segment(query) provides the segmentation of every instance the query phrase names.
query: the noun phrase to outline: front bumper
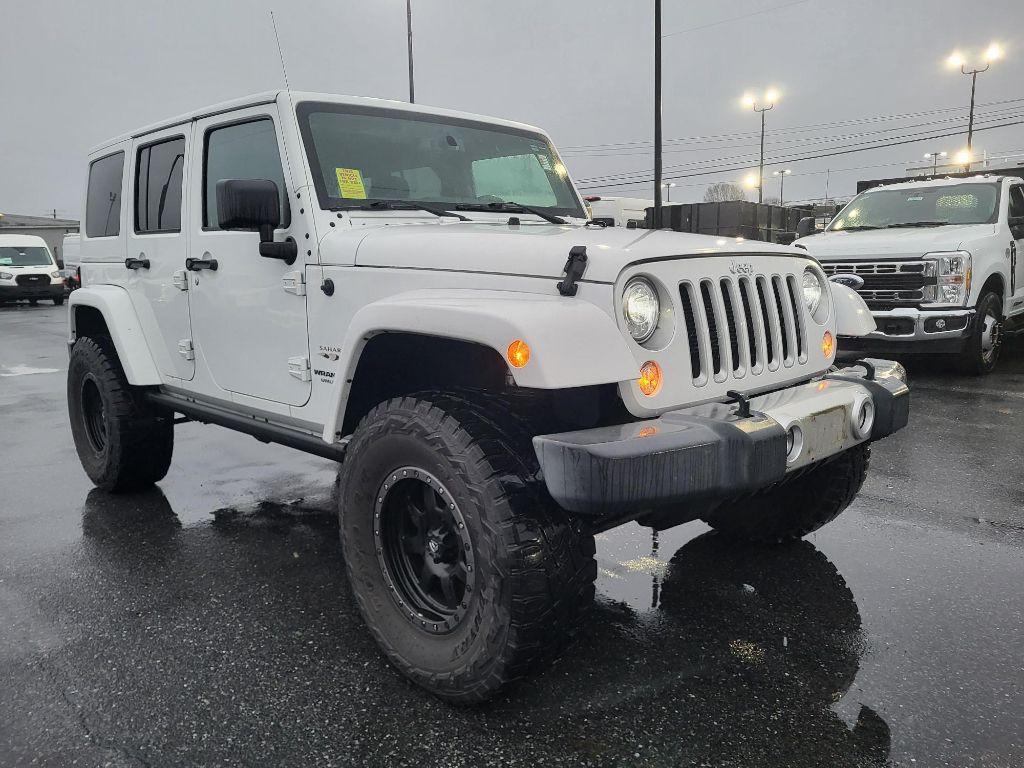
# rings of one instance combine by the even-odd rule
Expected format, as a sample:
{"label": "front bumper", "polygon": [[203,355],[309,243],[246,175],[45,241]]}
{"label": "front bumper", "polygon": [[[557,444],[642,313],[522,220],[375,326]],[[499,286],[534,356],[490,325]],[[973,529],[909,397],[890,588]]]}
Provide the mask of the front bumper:
{"label": "front bumper", "polygon": [[27,299],[51,299],[65,297],[65,287],[63,283],[51,283],[37,286],[6,285],[0,286],[0,301],[13,301]]}
{"label": "front bumper", "polygon": [[975,309],[926,310],[915,308],[896,308],[891,310],[871,312],[878,329],[862,337],[849,337],[847,346],[857,346],[861,340],[875,345],[879,342],[885,342],[895,349],[906,349],[901,345],[935,342],[956,342],[969,337],[975,313]]}
{"label": "front bumper", "polygon": [[[557,503],[570,512],[598,516],[619,515],[630,510],[642,511],[670,504],[723,500],[754,491],[784,479],[787,473],[832,456],[858,444],[879,439],[906,426],[909,414],[909,390],[900,365],[886,361],[874,361],[873,379],[864,367],[845,368],[806,384],[749,399],[751,417],[739,416],[737,404],[713,403],[666,413],[659,417],[623,425],[534,437],[534,445],[548,490]],[[853,421],[867,399],[874,408],[874,421],[867,436],[856,437]],[[787,430],[794,425],[800,429],[803,447],[794,460],[787,460]]]}

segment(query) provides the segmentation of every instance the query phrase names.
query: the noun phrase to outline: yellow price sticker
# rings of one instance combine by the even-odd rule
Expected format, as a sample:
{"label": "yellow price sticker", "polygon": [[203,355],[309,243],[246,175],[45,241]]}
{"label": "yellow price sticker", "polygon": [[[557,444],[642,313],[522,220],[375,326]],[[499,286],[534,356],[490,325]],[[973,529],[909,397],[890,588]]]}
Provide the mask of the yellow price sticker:
{"label": "yellow price sticker", "polygon": [[359,169],[346,168],[336,168],[336,176],[341,197],[348,199],[366,199],[367,197],[361,173]]}

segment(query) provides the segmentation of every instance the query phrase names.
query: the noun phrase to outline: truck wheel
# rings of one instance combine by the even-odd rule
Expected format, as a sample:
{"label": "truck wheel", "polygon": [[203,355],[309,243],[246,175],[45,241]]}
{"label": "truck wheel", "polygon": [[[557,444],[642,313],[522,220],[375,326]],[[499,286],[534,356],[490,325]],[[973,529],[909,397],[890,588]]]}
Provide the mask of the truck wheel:
{"label": "truck wheel", "polygon": [[866,478],[870,455],[870,445],[861,444],[808,468],[769,488],[739,500],[726,503],[704,518],[705,522],[720,532],[736,538],[763,544],[773,544],[800,538],[820,528],[835,518],[853,501]]}
{"label": "truck wheel", "polygon": [[107,491],[118,492],[140,489],[161,480],[167,474],[173,450],[173,420],[170,415],[158,412],[142,400],[137,390],[128,384],[110,339],[105,337],[84,337],[77,340],[71,352],[68,375],[68,403],[72,434],[82,466],[94,484]]}
{"label": "truck wheel", "polygon": [[983,294],[978,302],[972,332],[959,359],[960,367],[964,372],[975,375],[986,375],[992,372],[997,364],[1002,345],[1003,304],[1000,295],[990,291]]}
{"label": "truck wheel", "polygon": [[593,598],[596,569],[594,538],[554,505],[537,476],[539,469],[528,432],[508,409],[462,394],[429,392],[381,403],[368,414],[354,433],[340,472],[339,509],[341,539],[349,580],[365,622],[392,664],[413,681],[446,700],[468,704],[485,700],[505,685],[558,654]]}
{"label": "truck wheel", "polygon": [[55,306],[60,306],[64,304],[65,296],[60,296],[62,297],[57,297],[53,299],[53,302]]}

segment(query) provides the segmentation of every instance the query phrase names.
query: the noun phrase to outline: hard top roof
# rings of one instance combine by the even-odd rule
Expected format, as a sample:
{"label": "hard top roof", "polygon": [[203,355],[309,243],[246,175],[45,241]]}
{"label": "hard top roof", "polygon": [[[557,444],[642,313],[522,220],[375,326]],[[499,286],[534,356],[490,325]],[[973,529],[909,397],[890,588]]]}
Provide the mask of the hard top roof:
{"label": "hard top roof", "polygon": [[[416,113],[475,120],[544,134],[543,130],[531,125],[477,114],[386,99],[300,91],[291,91],[290,98],[295,103],[314,101],[386,108]],[[105,141],[89,150],[90,157],[118,143],[196,120],[232,111],[274,102],[288,92],[281,90],[253,94],[207,106],[172,118],[153,123]]]}

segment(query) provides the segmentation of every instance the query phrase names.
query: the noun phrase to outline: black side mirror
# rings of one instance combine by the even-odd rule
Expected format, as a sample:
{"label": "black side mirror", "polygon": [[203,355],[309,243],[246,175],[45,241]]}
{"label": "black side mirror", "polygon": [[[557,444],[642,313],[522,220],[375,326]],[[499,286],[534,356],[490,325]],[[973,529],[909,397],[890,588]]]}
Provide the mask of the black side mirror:
{"label": "black side mirror", "polygon": [[275,182],[264,179],[222,179],[217,182],[216,189],[218,219],[222,230],[258,231],[260,239],[259,251],[261,256],[283,260],[289,264],[294,263],[298,252],[297,244],[292,239],[279,243],[273,241],[273,232],[281,223],[279,191]]}
{"label": "black side mirror", "polygon": [[816,221],[814,217],[802,217],[797,224],[796,233],[797,238],[809,235],[815,232],[816,228]]}
{"label": "black side mirror", "polygon": [[57,268],[61,270],[65,269],[65,265],[63,260],[58,258],[56,261]]}
{"label": "black side mirror", "polygon": [[1015,239],[1024,239],[1024,216],[1012,216],[1008,218],[1008,223],[1011,234]]}

